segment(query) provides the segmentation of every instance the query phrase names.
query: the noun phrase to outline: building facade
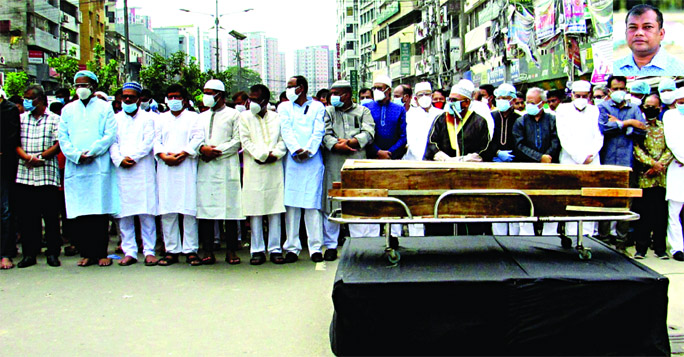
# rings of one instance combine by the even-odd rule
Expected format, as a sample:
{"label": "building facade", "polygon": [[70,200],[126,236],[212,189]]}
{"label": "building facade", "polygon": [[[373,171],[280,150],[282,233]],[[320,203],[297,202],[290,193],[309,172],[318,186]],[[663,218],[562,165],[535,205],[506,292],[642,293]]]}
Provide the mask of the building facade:
{"label": "building facade", "polygon": [[286,77],[286,66],[284,53],[279,51],[278,40],[267,36],[262,32],[245,33],[246,38],[240,41],[232,37],[228,37],[227,42],[227,53],[226,63],[228,67],[238,66],[238,56],[240,59],[240,64],[243,68],[247,68],[260,74],[264,85],[268,87],[272,93],[277,94],[285,90],[287,78]]}
{"label": "building facade", "polygon": [[331,72],[329,60],[330,56],[330,50],[328,46],[310,46],[303,49],[296,50],[295,55],[295,60],[294,64],[295,74],[304,76],[307,80],[309,85],[309,94],[314,95],[318,90],[331,87],[334,78]]}
{"label": "building facade", "polygon": [[80,34],[80,48],[81,52],[79,64],[84,65],[89,61],[94,60],[94,49],[96,45],[105,46],[105,35],[106,31],[105,0],[79,0],[79,9],[81,13]]}

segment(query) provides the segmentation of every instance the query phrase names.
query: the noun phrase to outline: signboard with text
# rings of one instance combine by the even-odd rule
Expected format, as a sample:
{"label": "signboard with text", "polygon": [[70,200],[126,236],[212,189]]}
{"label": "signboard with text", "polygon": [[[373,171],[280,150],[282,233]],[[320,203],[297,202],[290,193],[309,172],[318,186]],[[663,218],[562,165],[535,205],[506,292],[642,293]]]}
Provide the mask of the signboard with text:
{"label": "signboard with text", "polygon": [[411,43],[406,42],[402,42],[400,45],[400,59],[401,75],[403,76],[411,74]]}

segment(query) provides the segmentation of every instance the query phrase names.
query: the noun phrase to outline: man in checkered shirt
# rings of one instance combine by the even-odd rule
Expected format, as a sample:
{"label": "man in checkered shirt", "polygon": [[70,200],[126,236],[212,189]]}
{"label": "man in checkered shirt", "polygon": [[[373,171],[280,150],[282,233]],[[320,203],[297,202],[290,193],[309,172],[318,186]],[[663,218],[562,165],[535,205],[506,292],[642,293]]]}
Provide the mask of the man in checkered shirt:
{"label": "man in checkered shirt", "polygon": [[48,247],[46,252],[47,262],[50,266],[56,267],[60,265],[59,256],[61,244],[59,233],[59,190],[60,182],[58,164],[56,156],[60,151],[58,136],[59,116],[47,110],[47,97],[42,87],[38,85],[31,85],[24,93],[24,106],[27,111],[20,116],[21,125],[20,129],[21,143],[17,150],[19,161],[16,181],[17,207],[19,218],[19,231],[21,235],[23,259],[16,265],[20,268],[25,268],[36,264],[36,258],[41,249],[42,219],[45,223],[45,231]]}

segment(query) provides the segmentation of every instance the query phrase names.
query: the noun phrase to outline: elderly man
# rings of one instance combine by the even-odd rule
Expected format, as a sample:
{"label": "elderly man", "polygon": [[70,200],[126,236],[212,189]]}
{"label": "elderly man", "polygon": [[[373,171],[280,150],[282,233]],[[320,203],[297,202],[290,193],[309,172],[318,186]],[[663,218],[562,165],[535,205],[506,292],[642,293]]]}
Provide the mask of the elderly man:
{"label": "elderly man", "polygon": [[78,100],[70,103],[63,108],[59,129],[59,141],[60,147],[67,160],[65,170],[64,184],[67,218],[74,219],[74,226],[79,228],[74,231],[77,245],[82,257],[78,262],[78,266],[89,266],[95,264],[102,266],[109,266],[113,263],[107,256],[109,215],[119,214],[120,208],[119,197],[114,168],[110,158],[109,149],[116,139],[117,125],[111,105],[104,101],[97,99],[93,94],[98,82],[97,76],[89,71],[78,71],[74,78]]}
{"label": "elderly man", "polygon": [[413,95],[413,91],[410,85],[406,84],[401,84],[394,88],[392,101],[396,104],[402,105],[407,113],[410,109],[412,104],[411,102]]}
{"label": "elderly man", "polygon": [[406,112],[403,106],[391,102],[391,79],[385,75],[381,75],[374,79],[373,91],[374,101],[365,105],[370,111],[375,123],[375,134],[373,143],[367,147],[367,151],[368,157],[374,159],[401,159],[405,153],[407,141],[406,138]]}
{"label": "elderly man", "polygon": [[593,89],[590,102],[597,107],[606,100],[608,99],[608,91],[605,86],[601,85],[596,85]]}
{"label": "elderly man", "polygon": [[[556,110],[556,125],[561,148],[559,163],[564,164],[587,165],[600,165],[600,159],[599,154],[602,147],[604,138],[600,131],[598,124],[599,111],[596,106],[589,104],[591,93],[591,84],[583,80],[572,83],[572,103],[561,104]],[[583,225],[583,234],[591,236],[594,232],[595,224],[586,222]],[[566,223],[566,233],[570,235],[577,235],[577,223]]]}
{"label": "elderly man", "polygon": [[[633,159],[633,143],[635,139],[641,140],[645,134],[646,124],[639,107],[626,101],[626,77],[612,76],[607,79],[611,99],[599,105],[599,127],[604,137],[604,143],[600,155],[602,164],[632,167]],[[623,248],[629,229],[629,221],[614,222],[615,228],[614,234],[618,243],[618,248]],[[611,222],[601,221],[599,225],[599,237],[603,240],[608,240],[613,228]]]}
{"label": "elderly man", "polygon": [[649,85],[643,81],[633,81],[629,86],[629,99],[630,103],[638,107],[641,107],[646,96],[649,95],[651,90]]}
{"label": "elderly man", "polygon": [[613,65],[614,75],[627,76],[672,76],[684,74],[684,62],[668,54],[661,45],[665,35],[663,15],[658,8],[647,4],[640,4],[631,8],[625,19],[627,44],[632,53],[624,58],[614,61]]}
{"label": "elderly man", "polygon": [[[197,212],[197,160],[199,148],[204,140],[204,130],[197,114],[186,109],[188,97],[186,89],[178,84],[171,84],[166,91],[166,99],[170,110],[158,116],[155,120],[155,136],[154,153],[157,160],[157,177],[159,213],[162,217],[162,228],[166,253],[157,263],[162,266],[166,266],[178,263],[181,252],[186,255],[187,263],[198,266],[201,262],[197,254],[198,248],[198,231],[196,218]],[[182,244],[178,220],[181,214],[183,218],[183,235]]]}
{"label": "elderly man", "polygon": [[20,268],[25,268],[36,264],[36,258],[41,251],[42,221],[45,221],[45,235],[48,246],[46,253],[48,265],[55,267],[61,265],[58,257],[60,253],[61,240],[59,236],[59,195],[60,178],[58,164],[56,156],[59,152],[58,136],[59,116],[47,110],[47,97],[42,87],[38,85],[31,85],[24,93],[24,107],[26,111],[21,117],[21,126],[20,130],[21,144],[15,148],[21,163],[18,168],[16,182],[17,211],[19,220],[19,232],[21,236],[23,259],[16,265]]}
{"label": "elderly man", "polygon": [[140,109],[140,95],[143,86],[136,82],[129,82],[124,84],[122,92],[122,111],[115,115],[117,122],[117,135],[114,143],[109,150],[112,161],[116,167],[121,206],[121,211],[118,216],[122,242],[121,246],[125,256],[119,263],[122,267],[137,263],[138,247],[136,240],[134,220],[135,216],[139,216],[143,246],[144,262],[146,266],[152,266],[157,264],[154,250],[156,241],[155,217],[158,211],[157,202],[157,190],[155,164],[152,152],[155,138],[154,121],[157,115]]}
{"label": "elderly man", "polygon": [[679,261],[684,261],[684,239],[682,233],[682,225],[680,216],[684,202],[684,185],[681,184],[684,180],[684,140],[682,140],[681,135],[684,131],[684,88],[680,88],[675,91],[676,110],[669,110],[663,119],[663,123],[665,139],[667,145],[674,157],[674,161],[670,164],[667,170],[667,186],[666,199],[668,202],[668,213],[669,215],[667,233],[667,239],[672,249],[671,251],[673,258]]}
{"label": "elderly man", "polygon": [[513,105],[517,95],[515,87],[509,84],[505,83],[499,86],[494,92],[496,106],[491,115],[495,118],[495,124],[492,139],[486,153],[483,154],[483,158],[488,161],[501,162],[512,162],[515,157],[512,153],[515,148],[515,142],[513,138],[513,127],[516,121],[520,116],[515,111]]}
{"label": "elderly man", "polygon": [[288,154],[285,162],[285,190],[284,203],[286,207],[286,224],[287,238],[284,246],[286,263],[293,263],[297,261],[302,248],[299,236],[301,213],[303,209],[308,241],[308,247],[311,260],[317,263],[323,261],[322,248],[322,217],[319,211],[321,207],[321,199],[323,192],[324,167],[320,148],[325,131],[325,109],[324,105],[308,96],[308,82],[303,76],[294,76],[287,82],[287,94],[289,101],[281,104],[279,108],[279,113],[281,120],[281,134],[288,150]]}
{"label": "elderly man", "polygon": [[203,103],[210,109],[199,115],[199,120],[204,132],[204,139],[199,149],[201,156],[197,171],[197,217],[199,221],[199,237],[202,242],[205,256],[202,260],[202,264],[215,264],[215,259],[213,251],[215,222],[219,220],[226,220],[227,250],[226,261],[230,264],[237,264],[241,262],[235,251],[238,249],[237,234],[237,220],[243,220],[240,175],[240,164],[238,154],[241,145],[239,130],[239,111],[226,106],[225,101],[226,94],[224,84],[220,80],[212,79],[205,84],[203,92]]}
{"label": "elderly man", "polygon": [[[349,82],[341,80],[334,83],[331,89],[331,105],[326,108],[325,124],[326,130],[323,140],[323,158],[325,165],[325,183],[322,195],[323,200],[324,244],[327,249],[323,258],[328,261],[336,260],[337,254],[337,247],[340,230],[340,224],[328,221],[328,215],[339,205],[328,199],[327,191],[332,188],[332,184],[341,180],[341,169],[346,159],[366,159],[365,147],[373,142],[375,123],[369,109],[352,102],[352,89]],[[378,225],[352,224],[349,228],[351,237],[374,236],[380,235]]]}
{"label": "elderly man", "polygon": [[250,217],[251,235],[251,243],[250,248],[251,254],[250,265],[262,265],[266,260],[263,231],[263,217],[268,217],[268,250],[270,262],[282,265],[285,261],[282,254],[281,241],[281,221],[280,214],[286,211],[284,204],[284,173],[281,159],[286,155],[287,150],[281,134],[281,128],[278,114],[266,109],[271,95],[268,88],[260,83],[250,88],[248,110],[242,113],[240,119],[240,136],[244,151],[244,184],[242,190],[243,199],[242,206],[243,214]]}
{"label": "elderly man", "polygon": [[403,158],[405,160],[423,160],[427,145],[429,132],[435,119],[445,111],[434,107],[432,104],[432,88],[430,83],[426,82],[422,82],[415,85],[418,107],[412,108],[407,112],[406,121],[406,128],[408,148],[406,153]]}

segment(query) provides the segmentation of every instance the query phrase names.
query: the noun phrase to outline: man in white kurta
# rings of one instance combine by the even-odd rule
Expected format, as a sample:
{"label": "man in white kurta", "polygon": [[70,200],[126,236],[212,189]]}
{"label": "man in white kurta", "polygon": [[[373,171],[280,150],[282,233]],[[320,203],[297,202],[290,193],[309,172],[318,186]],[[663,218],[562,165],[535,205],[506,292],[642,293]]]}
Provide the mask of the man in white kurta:
{"label": "man in white kurta", "polygon": [[200,147],[201,159],[198,164],[197,183],[197,217],[199,221],[199,235],[202,242],[205,256],[201,263],[206,264],[213,264],[215,260],[213,252],[215,224],[218,220],[226,220],[226,234],[228,243],[226,261],[232,264],[241,262],[235,253],[238,248],[237,243],[237,220],[245,219],[242,213],[241,200],[240,165],[238,154],[240,147],[239,124],[239,111],[225,106],[225,86],[221,81],[213,79],[205,83],[203,102],[210,109],[199,115],[199,120],[204,131],[204,139]]}
{"label": "man in white kurta", "polygon": [[[415,94],[418,107],[412,107],[407,113],[406,117],[407,151],[402,160],[415,160],[419,161],[423,160],[430,130],[436,117],[442,114],[443,110],[437,108],[432,105],[432,88],[430,83],[426,82],[416,83]],[[424,236],[424,225],[420,224],[408,224],[409,236]]]}
{"label": "man in white kurta", "polygon": [[[591,83],[581,80],[573,83],[572,88],[572,103],[564,103],[559,105],[556,110],[556,119],[557,131],[561,146],[559,162],[563,164],[590,165],[600,165],[600,159],[599,155],[604,139],[598,124],[599,111],[596,106],[589,104],[591,89]],[[596,227],[596,222],[583,222],[583,235],[592,236]],[[577,223],[566,223],[566,235],[571,236],[577,235]]]}
{"label": "man in white kurta", "polygon": [[59,129],[59,140],[61,149],[66,158],[64,186],[67,218],[74,219],[74,225],[78,227],[76,240],[82,259],[78,261],[78,266],[88,266],[96,263],[102,266],[112,265],[111,259],[107,259],[108,229],[109,215],[118,214],[120,209],[119,199],[114,168],[109,155],[109,149],[115,139],[117,128],[112,106],[94,96],[93,92],[98,82],[97,77],[91,71],[80,71],[75,76],[76,92],[79,98],[63,107]]}
{"label": "man in white kurta", "polygon": [[[267,109],[271,93],[266,86],[258,84],[250,88],[248,105],[250,109],[241,113],[240,122],[240,136],[244,152],[244,176],[242,192],[243,196],[242,204],[243,214],[250,217],[251,237],[251,243],[250,247],[251,255],[250,264],[255,265],[263,264],[266,259],[265,251],[268,250],[270,260],[275,264],[281,264],[285,262],[282,254],[281,241],[281,221],[280,214],[285,212],[284,199],[284,173],[281,159],[286,155],[287,149],[280,133],[280,122],[278,114]],[[264,246],[263,223],[264,216],[268,218],[268,248]]]}
{"label": "man in white kurta", "polygon": [[[157,182],[159,194],[159,212],[162,216],[162,228],[166,252],[165,257],[159,260],[159,265],[166,266],[177,262],[179,253],[187,255],[188,263],[195,265],[202,264],[197,255],[198,245],[198,235],[196,218],[197,210],[197,159],[199,146],[204,141],[204,133],[197,114],[185,109],[187,102],[187,92],[181,85],[173,84],[166,91],[167,100],[170,110],[158,116],[155,123],[155,136],[154,153],[157,160]],[[179,215],[183,215],[183,235],[182,246],[178,221]]]}
{"label": "man in white kurta", "polygon": [[322,218],[320,214],[324,169],[320,148],[325,129],[324,117],[325,113],[324,105],[307,96],[308,84],[305,78],[301,76],[296,76],[288,80],[286,94],[291,101],[281,103],[278,109],[281,121],[281,134],[288,150],[285,162],[285,184],[284,203],[286,207],[286,228],[287,238],[283,248],[286,252],[285,261],[291,263],[296,261],[301,250],[301,243],[299,237],[299,228],[302,208],[304,212],[304,217],[308,239],[309,253],[313,262],[323,262],[322,249]]}
{"label": "man in white kurta", "polygon": [[671,253],[674,259],[680,261],[684,261],[684,238],[682,232],[682,226],[680,214],[684,205],[684,141],[681,134],[684,133],[684,88],[678,88],[675,92],[676,109],[668,110],[665,114],[663,118],[664,131],[666,144],[674,156],[674,160],[669,166],[667,172],[667,180],[666,199],[668,202],[668,217],[667,240],[671,247]]}
{"label": "man in white kurta", "polygon": [[[352,88],[348,81],[341,80],[334,83],[331,89],[331,106],[326,107],[325,126],[326,130],[323,140],[323,153],[325,168],[324,189],[322,193],[324,236],[324,244],[327,248],[323,258],[328,261],[334,261],[337,257],[337,249],[340,230],[340,225],[328,220],[328,216],[334,209],[339,208],[339,204],[329,199],[327,193],[332,187],[333,183],[341,180],[341,169],[346,159],[366,159],[366,146],[372,142],[375,132],[375,122],[369,109],[365,107],[352,102]],[[375,224],[350,224],[349,228],[351,237],[379,236],[379,226]],[[376,232],[373,236],[370,232]]]}
{"label": "man in white kurta", "polygon": [[138,82],[124,83],[122,97],[122,111],[116,114],[117,128],[116,140],[110,149],[110,155],[116,169],[121,206],[119,217],[119,225],[122,241],[121,246],[125,256],[118,265],[127,266],[137,262],[138,248],[135,235],[134,219],[137,215],[140,221],[145,265],[149,266],[156,265],[157,261],[154,250],[156,241],[155,217],[157,213],[157,189],[154,157],[152,152],[155,138],[154,123],[157,114],[139,110],[139,97],[142,87]]}

